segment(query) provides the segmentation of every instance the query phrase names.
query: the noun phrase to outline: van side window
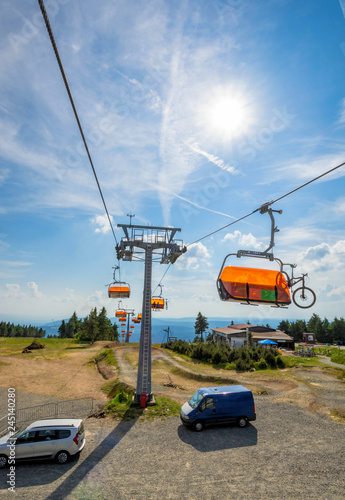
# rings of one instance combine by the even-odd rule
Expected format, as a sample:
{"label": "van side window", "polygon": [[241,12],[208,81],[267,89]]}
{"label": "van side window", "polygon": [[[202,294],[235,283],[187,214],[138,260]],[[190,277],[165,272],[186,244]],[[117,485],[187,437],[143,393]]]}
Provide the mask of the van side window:
{"label": "van side window", "polygon": [[37,435],[35,441],[38,442],[54,440],[56,439],[55,432],[55,430],[49,429],[45,430],[40,430]]}
{"label": "van side window", "polygon": [[20,444],[33,443],[35,440],[36,431],[28,431],[26,432],[25,432],[19,436],[16,442],[16,444]]}
{"label": "van side window", "polygon": [[200,407],[200,411],[204,411],[206,409],[214,408],[214,404],[213,397],[206,397],[204,401],[203,402]]}
{"label": "van side window", "polygon": [[64,439],[68,438],[71,434],[71,432],[72,431],[68,430],[61,429],[56,431],[57,433],[57,439]]}

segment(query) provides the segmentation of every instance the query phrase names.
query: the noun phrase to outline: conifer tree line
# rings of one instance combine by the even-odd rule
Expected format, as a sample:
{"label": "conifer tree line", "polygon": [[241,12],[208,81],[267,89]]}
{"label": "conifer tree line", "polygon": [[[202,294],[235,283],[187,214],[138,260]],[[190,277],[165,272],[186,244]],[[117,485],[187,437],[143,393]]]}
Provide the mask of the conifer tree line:
{"label": "conifer tree line", "polygon": [[118,341],[119,337],[117,323],[112,324],[110,320],[107,317],[107,312],[104,306],[98,314],[96,307],[92,309],[87,317],[79,320],[75,311],[68,321],[62,320],[62,322],[58,329],[58,334],[60,338],[75,338],[81,341],[89,341],[93,342],[97,340],[101,340]]}
{"label": "conifer tree line", "polygon": [[[317,342],[330,344],[338,342],[345,342],[345,320],[342,316],[339,320],[336,316],[331,322],[326,318],[322,319],[315,312],[308,321],[302,320],[291,321],[287,320],[282,320],[278,325],[277,329],[282,331],[293,337],[295,342],[303,342],[303,333],[314,333]],[[206,317],[199,312],[196,318],[194,329],[195,329],[195,335],[194,342],[203,342],[204,340],[211,341],[212,339],[212,333],[207,333],[209,325]],[[270,324],[266,324],[267,327],[270,328]],[[230,324],[235,324],[232,320]],[[250,324],[249,319],[246,323]]]}
{"label": "conifer tree line", "polygon": [[0,337],[37,337],[41,338],[45,336],[46,332],[43,328],[36,327],[30,325],[28,326],[14,325],[13,323],[7,322],[7,323],[2,321],[0,324]]}
{"label": "conifer tree line", "polygon": [[308,321],[302,320],[292,321],[284,320],[279,323],[278,328],[279,330],[283,331],[294,338],[295,342],[301,342],[303,339],[303,333],[311,332],[315,334],[316,341],[322,343],[332,343],[340,341],[345,342],[345,320],[341,317],[339,320],[336,316],[333,321],[329,322],[327,318],[321,319],[320,316],[314,313]]}

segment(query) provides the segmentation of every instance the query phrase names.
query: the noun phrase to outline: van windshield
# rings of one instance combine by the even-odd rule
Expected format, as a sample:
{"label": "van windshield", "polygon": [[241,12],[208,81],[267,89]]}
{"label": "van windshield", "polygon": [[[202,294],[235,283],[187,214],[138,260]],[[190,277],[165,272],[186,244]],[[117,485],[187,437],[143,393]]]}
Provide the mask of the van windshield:
{"label": "van windshield", "polygon": [[192,397],[188,402],[189,404],[193,409],[197,407],[198,403],[203,399],[203,395],[198,391],[196,391]]}

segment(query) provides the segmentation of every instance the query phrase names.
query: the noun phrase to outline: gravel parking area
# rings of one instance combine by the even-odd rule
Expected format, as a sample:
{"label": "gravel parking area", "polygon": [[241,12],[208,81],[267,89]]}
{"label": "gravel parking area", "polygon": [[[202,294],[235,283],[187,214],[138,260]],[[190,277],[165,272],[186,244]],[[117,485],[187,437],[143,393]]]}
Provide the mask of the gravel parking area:
{"label": "gravel parking area", "polygon": [[[178,418],[150,422],[126,421],[117,422],[91,419],[86,421],[86,446],[79,458],[62,467],[51,462],[16,465],[16,491],[22,499],[121,499],[216,499],[223,498],[246,499],[298,499],[343,499],[345,488],[345,426],[324,417],[288,403],[274,403],[263,396],[256,397],[257,421],[242,429],[232,426],[210,427],[197,434],[182,425]],[[6,471],[0,471],[1,494],[6,494]]]}

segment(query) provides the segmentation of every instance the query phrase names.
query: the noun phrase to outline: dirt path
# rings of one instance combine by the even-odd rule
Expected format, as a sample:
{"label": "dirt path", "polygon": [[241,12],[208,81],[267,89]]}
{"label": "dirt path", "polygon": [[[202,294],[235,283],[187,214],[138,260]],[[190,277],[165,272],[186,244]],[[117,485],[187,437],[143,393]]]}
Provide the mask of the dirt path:
{"label": "dirt path", "polygon": [[94,345],[86,349],[77,349],[65,352],[64,357],[48,359],[38,358],[28,355],[0,356],[0,361],[5,364],[0,364],[0,387],[4,388],[13,387],[17,390],[24,393],[44,395],[61,399],[81,398],[89,395],[99,401],[105,401],[106,397],[101,390],[104,380],[99,374],[92,363],[89,363],[102,346],[101,344],[96,342]]}
{"label": "dirt path", "polygon": [[[195,390],[201,386],[213,385],[217,383],[216,377],[220,377],[223,384],[243,384],[252,390],[256,397],[262,397],[276,403],[287,402],[318,413],[340,422],[345,422],[345,383],[321,366],[310,369],[297,368],[265,372],[239,373],[216,369],[211,366],[191,362],[179,357],[176,353],[172,355],[159,348],[152,348],[152,393],[169,396],[182,403],[186,401]],[[116,355],[120,370],[120,379],[136,388],[137,374],[138,347],[126,347],[116,349]],[[168,381],[173,382],[178,388],[170,388],[163,386]],[[178,371],[172,369],[178,367]]]}
{"label": "dirt path", "polygon": [[345,370],[345,365],[332,362],[327,356],[318,356],[319,359],[324,363],[330,366],[331,366]]}

